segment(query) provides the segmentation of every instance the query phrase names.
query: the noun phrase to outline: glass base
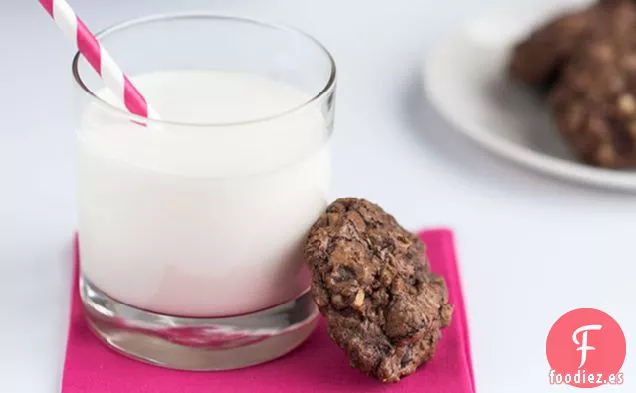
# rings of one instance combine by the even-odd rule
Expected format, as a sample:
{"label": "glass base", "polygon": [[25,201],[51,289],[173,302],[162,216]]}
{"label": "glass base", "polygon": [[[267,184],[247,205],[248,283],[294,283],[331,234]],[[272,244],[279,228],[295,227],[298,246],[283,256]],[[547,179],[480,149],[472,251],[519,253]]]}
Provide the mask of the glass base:
{"label": "glass base", "polygon": [[106,295],[85,278],[80,277],[80,292],[87,320],[91,328],[102,341],[115,350],[125,355],[150,364],[181,370],[200,371],[225,370],[241,368],[266,362],[284,355],[304,342],[315,329],[318,319],[318,311],[308,291],[292,301],[272,308],[249,314],[218,318],[193,318],[165,315],[139,309],[120,303]]}

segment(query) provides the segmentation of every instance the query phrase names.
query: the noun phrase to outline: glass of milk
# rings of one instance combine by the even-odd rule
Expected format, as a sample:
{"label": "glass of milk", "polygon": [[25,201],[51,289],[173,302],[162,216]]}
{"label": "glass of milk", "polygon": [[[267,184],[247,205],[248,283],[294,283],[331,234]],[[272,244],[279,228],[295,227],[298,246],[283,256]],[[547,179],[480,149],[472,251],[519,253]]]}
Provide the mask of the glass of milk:
{"label": "glass of milk", "polygon": [[331,55],[317,40],[299,31],[250,19],[203,14],[153,16],[122,23],[100,33],[98,37],[162,119],[143,119],[126,112],[114,93],[107,90],[83,57],[75,56],[72,70],[77,87],[78,207],[80,261],[80,291],[90,327],[109,346],[132,357],[158,365],[187,370],[221,370],[248,366],[280,357],[302,343],[316,327],[317,311],[308,295],[309,277],[301,254],[307,232],[327,205],[330,176],[330,140],[334,110],[335,66]]}

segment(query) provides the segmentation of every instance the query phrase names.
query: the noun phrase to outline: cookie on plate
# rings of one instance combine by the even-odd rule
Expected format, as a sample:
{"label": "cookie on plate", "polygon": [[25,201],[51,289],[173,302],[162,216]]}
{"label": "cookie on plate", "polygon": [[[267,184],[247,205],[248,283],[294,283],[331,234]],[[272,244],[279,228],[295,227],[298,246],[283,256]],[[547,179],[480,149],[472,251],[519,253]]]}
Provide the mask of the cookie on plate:
{"label": "cookie on plate", "polygon": [[329,335],[346,354],[352,366],[385,383],[395,382],[412,373],[423,363],[433,357],[440,335],[440,329],[447,326],[451,321],[452,305],[448,304],[447,288],[442,278],[430,272],[424,246],[417,236],[402,228],[393,217],[374,204],[363,199],[337,199],[317,221],[310,231],[305,249],[305,256],[312,272],[312,294],[322,314],[326,317]]}
{"label": "cookie on plate", "polygon": [[558,77],[561,68],[569,59],[576,44],[595,22],[597,6],[585,9],[568,12],[552,18],[541,25],[528,36],[513,47],[508,66],[508,72],[512,78],[524,84],[549,87]]}
{"label": "cookie on plate", "polygon": [[570,61],[563,71],[563,75],[550,94],[550,103],[557,127],[569,144],[572,150],[581,160],[596,166],[611,168],[622,168],[636,165],[636,4],[624,1],[616,8],[603,14],[604,22],[597,25],[588,38],[581,42],[574,51]]}

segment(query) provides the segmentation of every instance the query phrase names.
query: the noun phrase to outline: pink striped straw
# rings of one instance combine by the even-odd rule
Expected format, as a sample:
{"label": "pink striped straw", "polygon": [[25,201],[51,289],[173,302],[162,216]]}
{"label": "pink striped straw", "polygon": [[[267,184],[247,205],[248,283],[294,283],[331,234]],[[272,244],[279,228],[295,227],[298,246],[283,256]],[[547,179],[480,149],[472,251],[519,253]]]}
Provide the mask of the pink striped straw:
{"label": "pink striped straw", "polygon": [[150,117],[158,119],[156,112],[149,106],[141,93],[137,90],[115,62],[65,0],[38,0],[68,38],[74,41],[78,50],[86,59],[92,67],[101,77],[105,84],[116,96],[121,98],[126,108],[132,113],[146,118]]}

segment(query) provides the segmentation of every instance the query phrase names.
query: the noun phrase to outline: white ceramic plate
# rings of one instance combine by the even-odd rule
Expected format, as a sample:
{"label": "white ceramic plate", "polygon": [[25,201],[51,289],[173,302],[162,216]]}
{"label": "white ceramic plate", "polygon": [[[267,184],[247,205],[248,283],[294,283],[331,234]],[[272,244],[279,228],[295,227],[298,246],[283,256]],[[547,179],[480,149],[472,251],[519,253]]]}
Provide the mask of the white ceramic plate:
{"label": "white ceramic plate", "polygon": [[542,5],[533,0],[526,6],[518,6],[508,11],[479,18],[439,44],[428,57],[424,69],[424,84],[429,100],[455,129],[490,151],[526,167],[561,178],[598,186],[636,191],[636,171],[620,171],[596,168],[578,162],[568,150],[556,130],[550,117],[546,103],[534,93],[509,82],[505,70],[510,48],[521,37],[530,31],[538,23],[561,9],[588,3],[585,1],[549,1]]}

